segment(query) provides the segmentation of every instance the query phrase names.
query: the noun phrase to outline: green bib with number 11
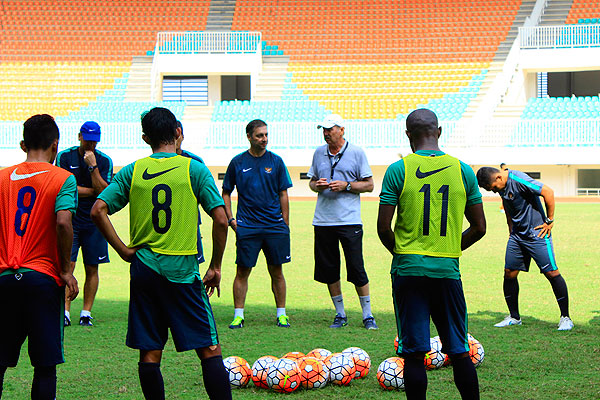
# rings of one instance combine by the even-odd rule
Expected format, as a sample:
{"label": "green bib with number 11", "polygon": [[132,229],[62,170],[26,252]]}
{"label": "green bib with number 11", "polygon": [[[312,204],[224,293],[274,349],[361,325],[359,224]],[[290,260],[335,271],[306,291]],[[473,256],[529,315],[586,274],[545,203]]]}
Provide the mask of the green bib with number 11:
{"label": "green bib with number 11", "polygon": [[462,178],[461,168],[459,160],[448,155],[437,156],[433,157],[412,154],[404,158],[405,176],[403,188],[398,201],[398,215],[395,228],[395,247],[394,252],[398,254],[417,254],[438,257],[459,257],[461,253],[462,224],[466,203],[466,194]]}
{"label": "green bib with number 11", "polygon": [[198,203],[192,189],[189,172],[191,158],[179,156],[164,158],[153,158],[149,157],[138,160],[134,166],[129,197],[130,203],[130,236],[131,240],[130,247],[146,244],[153,252],[169,255],[191,255],[197,253],[197,237]]}

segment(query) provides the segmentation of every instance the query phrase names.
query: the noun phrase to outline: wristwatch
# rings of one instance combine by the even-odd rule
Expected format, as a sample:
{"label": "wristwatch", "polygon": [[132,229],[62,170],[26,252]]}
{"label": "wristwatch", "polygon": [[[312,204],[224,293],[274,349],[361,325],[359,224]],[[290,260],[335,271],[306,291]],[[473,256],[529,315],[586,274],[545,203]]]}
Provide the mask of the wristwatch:
{"label": "wristwatch", "polygon": [[232,217],[232,219],[231,217],[228,221],[228,226],[231,226],[231,223],[236,219]]}
{"label": "wristwatch", "polygon": [[547,217],[544,219],[544,223],[547,225],[549,225],[553,223],[554,221],[554,220]]}
{"label": "wristwatch", "polygon": [[92,166],[88,166],[88,170],[90,173],[93,172],[94,168],[95,169],[99,167],[96,165]]}
{"label": "wristwatch", "polygon": [[348,183],[345,190],[348,191],[350,191],[352,189],[351,184],[349,181]]}

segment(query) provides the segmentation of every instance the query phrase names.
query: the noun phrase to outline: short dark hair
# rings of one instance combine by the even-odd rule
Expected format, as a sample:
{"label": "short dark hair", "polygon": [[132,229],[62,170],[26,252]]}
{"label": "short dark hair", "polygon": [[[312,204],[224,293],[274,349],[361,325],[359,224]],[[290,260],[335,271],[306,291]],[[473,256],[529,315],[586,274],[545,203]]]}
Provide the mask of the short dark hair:
{"label": "short dark hair", "polygon": [[423,108],[415,110],[409,114],[406,120],[406,130],[412,134],[421,135],[437,134],[439,126],[438,121],[436,114],[432,111],[428,109]]}
{"label": "short dark hair", "polygon": [[177,120],[174,114],[168,109],[160,107],[155,107],[144,115],[141,122],[143,132],[149,139],[151,147],[155,148],[162,144],[173,144],[175,140],[177,124]]}
{"label": "short dark hair", "polygon": [[501,171],[496,168],[492,167],[481,167],[477,172],[476,176],[477,176],[478,185],[481,187],[484,187],[488,185],[492,182],[492,176],[500,172]]}
{"label": "short dark hair", "polygon": [[505,169],[503,168],[507,165],[505,163],[501,163],[500,166],[501,171],[503,169]]}
{"label": "short dark hair", "polygon": [[27,119],[23,125],[23,138],[25,147],[29,150],[44,150],[49,149],[53,142],[59,138],[59,129],[53,117],[47,114],[38,114]]}
{"label": "short dark hair", "polygon": [[180,128],[182,136],[183,134],[183,129],[182,124],[178,119],[176,122],[177,126],[177,128]]}
{"label": "short dark hair", "polygon": [[262,120],[258,119],[255,119],[248,123],[246,127],[246,132],[249,136],[253,134],[255,129],[259,127],[266,126],[267,126],[267,123]]}

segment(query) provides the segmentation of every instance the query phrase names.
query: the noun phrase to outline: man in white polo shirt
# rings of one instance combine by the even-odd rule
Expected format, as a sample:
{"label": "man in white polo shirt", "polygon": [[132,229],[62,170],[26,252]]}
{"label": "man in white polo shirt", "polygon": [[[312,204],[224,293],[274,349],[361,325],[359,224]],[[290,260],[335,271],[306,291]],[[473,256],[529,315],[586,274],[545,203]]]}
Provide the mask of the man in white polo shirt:
{"label": "man in white polo shirt", "polygon": [[314,280],[327,284],[336,312],[331,328],[340,328],[346,326],[348,322],[344,307],[340,278],[340,242],[346,258],[347,280],[355,285],[363,312],[363,323],[366,329],[371,330],[378,329],[371,310],[368,278],[364,266],[362,251],[362,242],[363,232],[360,211],[360,193],[372,191],[374,187],[371,170],[364,152],[361,148],[346,141],[344,137],[344,121],[339,115],[331,114],[316,128],[322,129],[326,144],[316,149],[308,175],[311,179],[309,183],[311,190],[318,193],[318,197],[313,222],[315,237],[314,247],[315,261]]}

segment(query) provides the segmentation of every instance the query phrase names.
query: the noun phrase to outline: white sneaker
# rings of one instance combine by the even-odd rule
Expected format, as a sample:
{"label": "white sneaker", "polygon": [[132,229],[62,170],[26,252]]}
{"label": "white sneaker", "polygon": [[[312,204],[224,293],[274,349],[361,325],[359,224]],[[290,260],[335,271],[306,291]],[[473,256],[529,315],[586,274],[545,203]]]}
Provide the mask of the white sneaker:
{"label": "white sneaker", "polygon": [[515,319],[509,315],[506,317],[500,322],[494,325],[496,327],[504,327],[514,325],[521,325],[522,323],[521,319]]}
{"label": "white sneaker", "polygon": [[571,330],[574,326],[574,324],[572,320],[567,316],[562,316],[561,315],[557,331],[558,330],[560,331]]}

